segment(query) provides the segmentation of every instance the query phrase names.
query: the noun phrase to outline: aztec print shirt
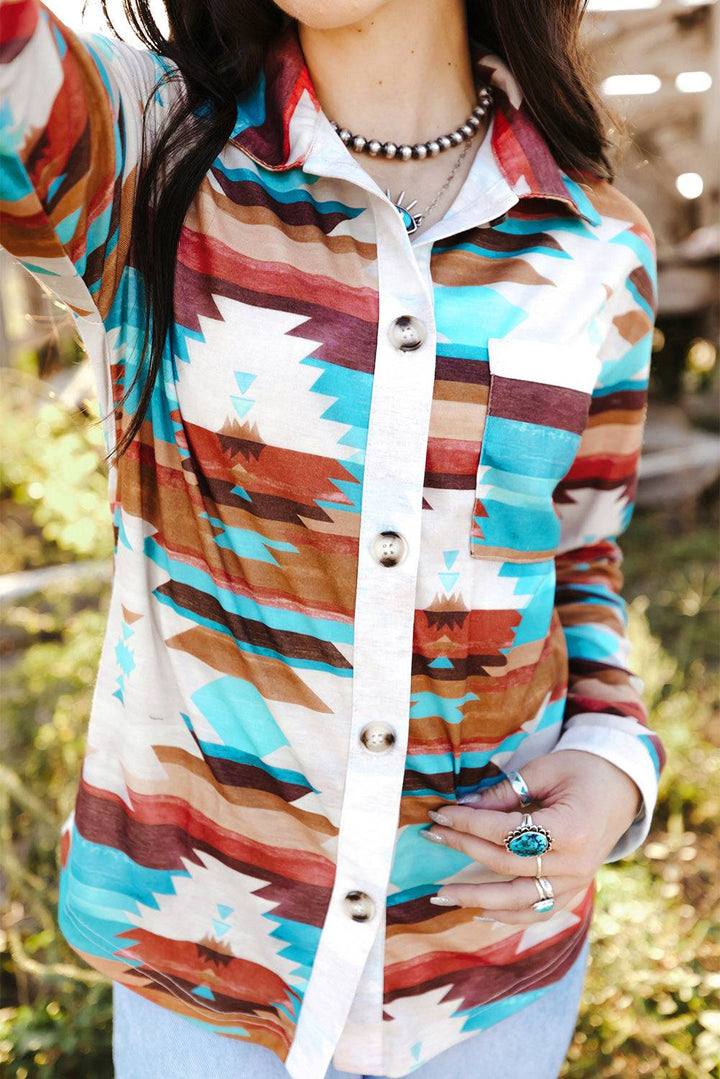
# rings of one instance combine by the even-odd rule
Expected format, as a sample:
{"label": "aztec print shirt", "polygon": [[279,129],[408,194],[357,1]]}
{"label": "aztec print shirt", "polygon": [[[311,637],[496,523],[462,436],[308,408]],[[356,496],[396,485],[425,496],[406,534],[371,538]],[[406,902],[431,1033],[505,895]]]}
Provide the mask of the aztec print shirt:
{"label": "aztec print shirt", "polygon": [[[473,43],[480,77],[496,91],[492,127],[445,219],[411,238],[395,208],[338,137],[319,106],[293,23],[271,48],[254,92],[238,100],[236,128],[200,184],[184,223],[177,261],[174,319],[148,415],[137,438],[109,477],[115,533],[114,588],[76,803],[60,837],[60,926],[72,948],[94,968],[205,1028],[270,1047],[295,1079],[321,1079],[330,1061],[347,1071],[400,1076],[537,999],[564,975],[584,944],[593,910],[594,883],[549,917],[524,926],[474,922],[472,908],[439,908],[428,901],[443,884],[503,879],[461,853],[423,840],[428,814],[541,755],[571,747],[601,756],[632,776],[643,796],[641,812],[605,860],[627,858],[648,835],[665,754],[648,724],[640,680],[630,671],[618,538],[632,516],[657,297],[654,236],[641,210],[607,182],[563,173],[532,123],[507,65]],[[11,0],[2,6],[2,114],[3,245],[71,310],[94,370],[100,407],[107,414],[136,372],[144,308],[143,282],[127,254],[145,99],[151,139],[181,87],[177,80],[150,92],[170,62],[102,35],[70,32],[36,0]],[[109,448],[134,408],[134,396],[104,427]]]}

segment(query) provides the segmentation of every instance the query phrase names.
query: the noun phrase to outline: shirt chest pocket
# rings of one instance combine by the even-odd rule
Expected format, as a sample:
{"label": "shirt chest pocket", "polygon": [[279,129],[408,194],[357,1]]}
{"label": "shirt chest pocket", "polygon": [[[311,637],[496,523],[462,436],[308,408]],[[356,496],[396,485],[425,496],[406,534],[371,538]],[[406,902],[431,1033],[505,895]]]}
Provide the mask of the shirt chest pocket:
{"label": "shirt chest pocket", "polygon": [[520,562],[541,562],[553,557],[560,537],[560,522],[553,504],[553,491],[573,464],[583,430],[587,424],[591,399],[601,365],[596,348],[585,338],[558,343],[529,339],[489,339],[488,346],[490,381],[487,411],[476,478],[475,497],[469,539],[471,557]]}

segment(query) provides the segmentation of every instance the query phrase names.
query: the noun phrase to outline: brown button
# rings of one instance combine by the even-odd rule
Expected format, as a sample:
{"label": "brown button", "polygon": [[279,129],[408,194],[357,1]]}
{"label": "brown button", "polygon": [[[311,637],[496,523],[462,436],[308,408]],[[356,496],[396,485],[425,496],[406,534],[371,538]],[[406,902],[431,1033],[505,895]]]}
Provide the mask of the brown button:
{"label": "brown button", "polygon": [[377,753],[386,751],[392,747],[395,742],[395,735],[393,729],[386,723],[379,721],[372,721],[365,726],[361,732],[360,736],[360,740],[365,747],[372,753]]}
{"label": "brown button", "polygon": [[424,323],[413,316],[407,315],[396,318],[391,324],[388,331],[390,339],[395,348],[402,351],[412,351],[418,349],[424,342],[427,335]]}
{"label": "brown button", "polygon": [[375,909],[374,902],[367,893],[357,890],[353,890],[348,892],[344,898],[344,903],[346,911],[353,920],[362,922],[367,921],[373,917]]}
{"label": "brown button", "polygon": [[374,557],[382,566],[395,566],[403,560],[407,552],[407,544],[404,538],[395,531],[387,530],[377,534],[372,541],[371,548]]}

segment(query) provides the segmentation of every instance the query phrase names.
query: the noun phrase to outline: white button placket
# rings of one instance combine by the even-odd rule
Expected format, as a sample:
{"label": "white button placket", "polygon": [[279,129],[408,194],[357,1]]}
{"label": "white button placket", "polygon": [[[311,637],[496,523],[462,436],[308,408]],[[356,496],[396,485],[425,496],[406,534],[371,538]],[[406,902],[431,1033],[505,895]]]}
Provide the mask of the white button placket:
{"label": "white button placket", "polygon": [[[335,1066],[342,1067],[343,1033],[350,1039],[358,1022],[364,1028],[368,1070],[375,1071],[382,1061],[382,1015],[385,903],[396,839],[408,736],[413,631],[426,450],[433,395],[436,339],[432,297],[426,267],[420,268],[394,207],[373,198],[378,248],[379,322],[363,485],[355,612],[353,699],[345,789],[338,838],[336,879],[291,1050],[284,1064],[293,1079],[322,1079],[335,1052]],[[400,337],[393,343],[390,329],[401,316],[411,316],[424,340],[410,349],[402,349]],[[380,718],[394,734],[386,752],[367,752],[367,726]]]}

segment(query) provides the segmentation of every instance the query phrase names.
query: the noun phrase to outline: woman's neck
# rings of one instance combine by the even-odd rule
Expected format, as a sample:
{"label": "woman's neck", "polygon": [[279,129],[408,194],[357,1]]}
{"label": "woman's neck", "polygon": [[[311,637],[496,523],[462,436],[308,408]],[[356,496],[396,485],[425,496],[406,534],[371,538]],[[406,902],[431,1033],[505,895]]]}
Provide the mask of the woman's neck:
{"label": "woman's neck", "polygon": [[465,0],[389,0],[366,18],[336,29],[319,29],[298,23],[298,33],[310,76],[324,112],[329,119],[367,138],[410,144],[435,138],[464,122],[476,100],[466,20]]}

